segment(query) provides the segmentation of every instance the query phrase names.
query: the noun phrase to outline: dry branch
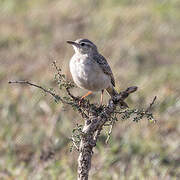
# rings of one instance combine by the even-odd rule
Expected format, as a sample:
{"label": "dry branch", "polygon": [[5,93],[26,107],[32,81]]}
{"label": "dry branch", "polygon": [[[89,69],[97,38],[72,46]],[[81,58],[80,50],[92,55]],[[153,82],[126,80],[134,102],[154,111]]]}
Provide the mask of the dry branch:
{"label": "dry branch", "polygon": [[88,180],[88,174],[91,167],[91,160],[93,152],[93,148],[96,146],[97,140],[105,123],[111,118],[111,116],[118,105],[120,102],[120,104],[124,104],[124,101],[129,95],[137,90],[137,87],[129,87],[129,88],[122,92],[117,96],[110,100],[108,105],[99,113],[95,113],[90,116],[88,120],[85,121],[85,124],[82,131],[82,136],[80,144],[80,149],[79,147],[80,152],[78,160],[78,180]]}
{"label": "dry branch", "polygon": [[[32,83],[28,81],[9,81],[10,84],[15,83],[24,84],[38,88],[54,97],[54,99],[68,105],[72,106],[72,108],[77,110],[84,120],[84,125],[81,129],[81,126],[77,125],[77,129],[76,127],[74,131],[79,133],[73,135],[71,138],[73,146],[77,149],[79,153],[78,164],[78,180],[88,180],[89,171],[91,167],[91,162],[93,151],[93,149],[96,145],[98,138],[103,130],[103,126],[107,125],[111,127],[108,134],[107,141],[108,141],[110,136],[112,132],[112,126],[114,126],[116,117],[114,121],[113,119],[116,114],[122,114],[126,117],[129,118],[131,114],[137,115],[136,120],[142,119],[145,115],[148,119],[153,119],[153,115],[149,111],[151,110],[154,103],[156,99],[156,96],[150,105],[146,110],[126,109],[124,110],[123,108],[128,106],[124,101],[129,95],[137,90],[135,86],[127,88],[126,90],[121,92],[117,95],[110,99],[108,104],[100,107],[90,103],[88,100],[83,100],[80,105],[79,102],[80,98],[75,96],[70,92],[70,88],[74,87],[72,83],[66,80],[64,75],[61,72],[60,68],[57,67],[56,62],[52,62],[57,72],[56,76],[56,80],[61,90],[63,87],[67,94],[67,97],[62,97],[54,92],[56,91],[47,89],[39,85]],[[116,110],[120,106],[120,111]]]}

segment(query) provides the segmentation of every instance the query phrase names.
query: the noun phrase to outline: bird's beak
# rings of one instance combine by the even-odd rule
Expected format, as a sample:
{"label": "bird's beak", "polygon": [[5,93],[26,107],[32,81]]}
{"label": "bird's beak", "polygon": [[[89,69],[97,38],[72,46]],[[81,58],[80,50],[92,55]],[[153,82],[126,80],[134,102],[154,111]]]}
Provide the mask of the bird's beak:
{"label": "bird's beak", "polygon": [[67,41],[67,43],[75,46],[76,46],[80,45],[74,41]]}

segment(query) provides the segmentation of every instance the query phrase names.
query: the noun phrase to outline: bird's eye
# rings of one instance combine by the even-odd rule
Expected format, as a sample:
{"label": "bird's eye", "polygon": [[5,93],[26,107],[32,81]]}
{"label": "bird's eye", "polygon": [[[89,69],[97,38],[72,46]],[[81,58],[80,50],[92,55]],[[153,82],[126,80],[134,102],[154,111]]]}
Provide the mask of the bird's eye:
{"label": "bird's eye", "polygon": [[86,43],[81,43],[81,46],[84,46],[85,44]]}

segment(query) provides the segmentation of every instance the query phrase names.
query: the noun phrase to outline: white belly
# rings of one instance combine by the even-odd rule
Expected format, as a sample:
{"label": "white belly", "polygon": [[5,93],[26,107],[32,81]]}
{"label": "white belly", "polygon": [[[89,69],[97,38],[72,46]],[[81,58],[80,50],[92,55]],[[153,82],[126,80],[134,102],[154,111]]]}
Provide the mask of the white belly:
{"label": "white belly", "polygon": [[70,61],[70,71],[72,75],[74,81],[79,87],[92,91],[99,91],[107,88],[111,86],[111,81],[109,76],[105,74],[104,73],[97,63],[89,59],[90,60],[88,60],[84,58],[78,59],[74,55]]}

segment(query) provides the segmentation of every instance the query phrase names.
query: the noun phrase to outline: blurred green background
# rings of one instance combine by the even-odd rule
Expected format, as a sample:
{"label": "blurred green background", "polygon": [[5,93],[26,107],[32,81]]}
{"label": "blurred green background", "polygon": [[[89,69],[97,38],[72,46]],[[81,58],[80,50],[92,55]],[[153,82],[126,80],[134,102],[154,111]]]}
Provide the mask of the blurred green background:
{"label": "blurred green background", "polygon": [[[70,146],[69,138],[75,125],[83,123],[81,117],[69,107],[61,104],[56,104],[52,98],[44,95],[41,91],[32,87],[8,84],[8,80],[30,80],[46,87],[56,87],[54,80],[54,70],[51,64],[55,59],[63,72],[70,80],[69,61],[74,52],[72,48],[66,44],[66,40],[74,40],[80,38],[88,38],[98,45],[99,50],[108,60],[114,74],[118,92],[130,86],[135,85],[139,87],[139,91],[128,98],[129,106],[138,108],[147,107],[156,94],[158,98],[153,112],[158,123],[152,124],[145,119],[137,123],[130,120],[120,121],[115,125],[109,145],[105,145],[107,130],[104,131],[94,151],[90,180],[152,180],[165,180],[180,179],[180,140],[180,128],[179,124],[180,116],[180,0],[153,0],[149,1],[141,0],[93,0],[89,1],[81,0],[0,0],[0,179],[15,179],[19,180],[30,179],[37,180],[41,179],[46,180],[76,180],[76,173],[78,152],[69,152]],[[99,103],[100,92],[88,98],[93,102]],[[86,92],[75,87],[74,94],[81,96]],[[59,94],[64,93],[55,88]],[[106,102],[109,97],[106,95]]]}

